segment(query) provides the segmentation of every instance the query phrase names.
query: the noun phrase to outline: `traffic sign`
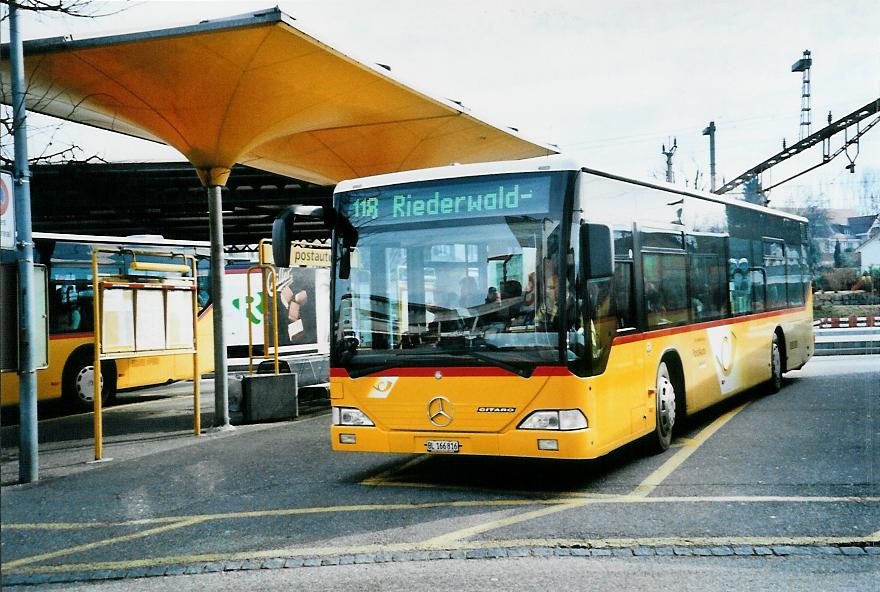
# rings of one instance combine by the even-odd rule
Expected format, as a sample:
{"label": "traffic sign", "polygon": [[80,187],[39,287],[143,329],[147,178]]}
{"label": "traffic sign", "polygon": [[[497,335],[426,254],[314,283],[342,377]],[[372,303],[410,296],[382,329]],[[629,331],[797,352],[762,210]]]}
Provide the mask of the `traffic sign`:
{"label": "traffic sign", "polygon": [[12,188],[12,176],[8,173],[4,172],[0,172],[0,248],[13,250],[15,247],[15,227],[14,202]]}

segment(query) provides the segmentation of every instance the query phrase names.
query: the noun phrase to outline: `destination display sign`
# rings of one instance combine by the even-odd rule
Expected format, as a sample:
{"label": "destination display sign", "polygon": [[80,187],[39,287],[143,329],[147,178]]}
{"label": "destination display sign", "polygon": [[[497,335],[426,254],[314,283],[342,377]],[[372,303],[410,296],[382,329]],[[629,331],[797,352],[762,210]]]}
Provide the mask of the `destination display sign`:
{"label": "destination display sign", "polygon": [[411,184],[353,191],[340,196],[339,208],[355,227],[364,225],[421,222],[493,216],[515,216],[546,213],[549,209],[552,177],[545,175],[523,175],[449,181]]}

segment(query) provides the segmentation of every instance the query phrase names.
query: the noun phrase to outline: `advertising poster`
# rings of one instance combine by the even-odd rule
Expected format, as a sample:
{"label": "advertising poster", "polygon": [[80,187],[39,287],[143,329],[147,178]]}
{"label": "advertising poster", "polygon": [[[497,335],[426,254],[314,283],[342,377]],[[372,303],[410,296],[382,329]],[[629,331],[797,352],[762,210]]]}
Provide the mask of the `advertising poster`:
{"label": "advertising poster", "polygon": [[[324,353],[329,351],[329,270],[318,268],[295,267],[291,268],[276,268],[277,291],[275,299],[265,297],[259,272],[250,275],[251,293],[250,313],[248,313],[248,275],[239,270],[227,271],[226,280],[228,299],[226,318],[227,344],[231,348],[247,347],[249,323],[254,346],[264,343],[264,322],[269,324],[270,346],[272,342],[272,332],[277,330],[280,353],[315,352]],[[274,306],[278,321],[276,329],[266,308]]]}

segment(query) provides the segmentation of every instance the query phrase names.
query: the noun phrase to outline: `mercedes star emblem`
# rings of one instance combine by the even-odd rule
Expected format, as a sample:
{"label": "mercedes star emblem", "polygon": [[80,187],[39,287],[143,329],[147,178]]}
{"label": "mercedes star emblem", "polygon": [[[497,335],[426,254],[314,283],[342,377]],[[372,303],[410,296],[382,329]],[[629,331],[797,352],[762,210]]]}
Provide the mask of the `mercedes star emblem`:
{"label": "mercedes star emblem", "polygon": [[446,427],[452,422],[454,415],[454,408],[450,401],[444,397],[440,396],[434,398],[429,402],[427,410],[429,420],[436,426],[441,427]]}

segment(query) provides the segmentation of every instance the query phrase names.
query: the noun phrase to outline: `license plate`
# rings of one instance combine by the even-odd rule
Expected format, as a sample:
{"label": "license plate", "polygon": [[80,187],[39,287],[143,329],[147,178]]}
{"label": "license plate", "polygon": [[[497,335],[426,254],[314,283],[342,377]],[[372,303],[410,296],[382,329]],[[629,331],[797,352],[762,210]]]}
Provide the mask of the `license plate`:
{"label": "license plate", "polygon": [[432,453],[440,452],[441,453],[458,453],[460,448],[460,444],[458,441],[436,440],[428,440],[426,443],[427,452]]}

